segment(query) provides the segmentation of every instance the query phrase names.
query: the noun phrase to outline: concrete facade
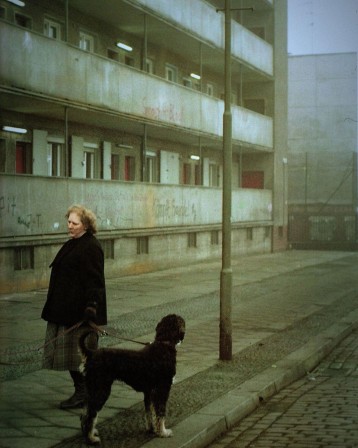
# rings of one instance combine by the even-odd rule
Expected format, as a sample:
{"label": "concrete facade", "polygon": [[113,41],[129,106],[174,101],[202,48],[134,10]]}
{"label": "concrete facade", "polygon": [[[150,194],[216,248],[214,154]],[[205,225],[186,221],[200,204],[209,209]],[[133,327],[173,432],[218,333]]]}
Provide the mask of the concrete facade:
{"label": "concrete facade", "polygon": [[357,238],[357,73],[357,53],[345,53],[343,54],[300,56],[289,58],[289,174],[289,239],[291,244],[297,247],[307,247],[356,248]]}
{"label": "concrete facade", "polygon": [[[47,285],[49,273],[48,266],[59,247],[67,238],[64,214],[69,204],[82,203],[97,212],[100,238],[105,248],[107,276],[149,271],[219,256],[221,240],[223,165],[222,159],[224,72],[224,16],[219,2],[155,0],[108,1],[105,8],[96,1],[75,0],[28,3],[19,7],[8,1],[0,0],[0,93],[2,125],[0,132],[0,251],[2,292],[30,289]],[[286,39],[287,14],[286,1],[254,0],[253,11],[232,11],[232,115],[233,119],[232,206],[233,253],[263,252],[285,249],[287,244],[287,210],[282,192],[286,192],[287,179],[281,163],[287,157],[287,62]],[[118,42],[127,45],[126,50],[116,46]]]}

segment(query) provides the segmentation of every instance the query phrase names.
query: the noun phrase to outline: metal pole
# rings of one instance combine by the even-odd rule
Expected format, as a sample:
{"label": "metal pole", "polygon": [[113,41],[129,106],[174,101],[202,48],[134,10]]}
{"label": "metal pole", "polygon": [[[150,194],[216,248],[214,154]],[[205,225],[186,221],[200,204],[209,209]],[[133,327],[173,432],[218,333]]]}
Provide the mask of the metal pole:
{"label": "metal pole", "polygon": [[65,138],[65,166],[64,173],[65,177],[69,177],[71,172],[69,164],[69,141],[68,122],[68,108],[69,107],[65,106],[64,111],[64,116],[65,126],[64,130]]}
{"label": "metal pole", "polygon": [[148,44],[147,39],[148,41],[147,34],[147,16],[148,15],[144,14],[144,20],[143,24],[144,32],[143,46],[142,63],[142,67],[141,69],[146,72],[147,70],[147,66],[148,48]]}
{"label": "metal pole", "polygon": [[232,185],[232,126],[231,103],[231,0],[225,0],[225,108],[223,118],[223,190],[222,231],[222,266],[220,282],[220,360],[232,360],[232,332],[231,313],[232,291],[231,245],[231,207]]}
{"label": "metal pole", "polygon": [[148,125],[144,124],[143,133],[142,143],[141,154],[141,181],[144,182],[148,181],[149,179],[147,178],[146,161],[147,138],[147,126]]}
{"label": "metal pole", "polygon": [[68,43],[69,41],[69,9],[68,0],[66,0],[65,5],[65,42]]}

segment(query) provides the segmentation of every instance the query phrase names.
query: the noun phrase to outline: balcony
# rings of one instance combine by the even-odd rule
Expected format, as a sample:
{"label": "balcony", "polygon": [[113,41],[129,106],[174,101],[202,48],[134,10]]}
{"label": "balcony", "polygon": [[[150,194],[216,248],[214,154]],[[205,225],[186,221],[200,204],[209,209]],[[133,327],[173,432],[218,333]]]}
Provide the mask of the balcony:
{"label": "balcony", "polygon": [[[222,218],[222,190],[217,188],[194,187],[171,185],[147,184],[78,179],[59,179],[55,182],[51,177],[2,175],[0,185],[4,201],[8,206],[4,209],[0,227],[0,248],[15,244],[13,238],[16,237],[18,246],[37,238],[44,244],[63,237],[67,232],[65,220],[59,220],[67,208],[74,200],[79,203],[94,204],[98,223],[101,234],[115,235],[136,230],[149,233],[171,229],[179,232],[190,226],[203,229],[207,226],[220,226]],[[268,190],[242,189],[233,191],[232,221],[237,224],[246,223],[266,225],[272,220],[272,192]]]}
{"label": "balcony", "polygon": [[[0,80],[3,92],[21,94],[79,109],[83,108],[97,112],[102,112],[144,123],[151,123],[157,126],[170,127],[215,139],[222,137],[222,118],[224,107],[223,101],[214,98],[186,88],[94,54],[86,52],[72,46],[2,22],[0,26],[1,53],[0,60]],[[233,110],[233,138],[236,142],[255,146],[270,151],[273,145],[273,119],[234,105]],[[50,114],[48,109],[44,110],[43,105],[36,106],[32,101],[32,110],[25,111],[34,115]],[[52,118],[61,118],[60,114]]]}
{"label": "balcony", "polygon": [[[193,34],[197,34],[201,38],[224,51],[224,39],[225,33],[224,14],[217,13],[214,8],[202,2],[185,2],[185,7],[183,7],[183,2],[171,2],[159,0],[154,1],[150,0],[140,0],[140,3],[144,4],[178,26],[190,31]],[[233,57],[241,60],[245,63],[271,76],[273,75],[273,50],[271,45],[256,36],[237,22],[232,21],[232,51]]]}

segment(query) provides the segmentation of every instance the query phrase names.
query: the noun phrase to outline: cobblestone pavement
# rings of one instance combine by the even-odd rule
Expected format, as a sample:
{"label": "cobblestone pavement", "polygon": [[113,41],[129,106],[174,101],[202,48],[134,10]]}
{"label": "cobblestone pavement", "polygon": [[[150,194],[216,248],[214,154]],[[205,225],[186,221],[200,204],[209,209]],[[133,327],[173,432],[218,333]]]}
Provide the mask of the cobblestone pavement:
{"label": "cobblestone pavement", "polygon": [[358,330],[356,330],[338,345],[315,371],[281,391],[271,399],[261,405],[258,409],[218,440],[211,444],[207,448],[266,448],[270,447],[281,448],[288,447],[293,448],[310,447],[329,448],[358,448]]}

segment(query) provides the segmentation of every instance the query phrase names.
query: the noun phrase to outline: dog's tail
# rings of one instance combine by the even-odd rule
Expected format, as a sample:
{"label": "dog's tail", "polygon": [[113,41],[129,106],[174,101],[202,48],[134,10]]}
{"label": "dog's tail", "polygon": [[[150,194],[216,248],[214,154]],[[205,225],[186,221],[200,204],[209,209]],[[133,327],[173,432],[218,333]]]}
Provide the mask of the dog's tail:
{"label": "dog's tail", "polygon": [[91,334],[95,334],[95,335],[98,341],[98,337],[97,333],[92,330],[89,330],[81,335],[78,342],[80,350],[83,356],[84,357],[88,359],[88,357],[89,359],[94,351],[94,350],[90,348],[86,345],[86,341],[87,337]]}

